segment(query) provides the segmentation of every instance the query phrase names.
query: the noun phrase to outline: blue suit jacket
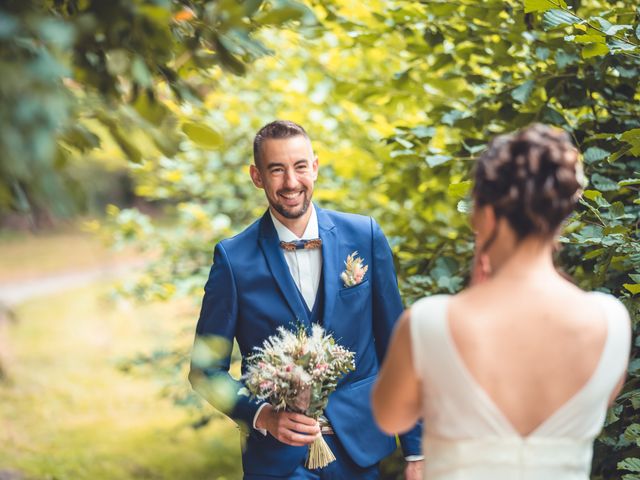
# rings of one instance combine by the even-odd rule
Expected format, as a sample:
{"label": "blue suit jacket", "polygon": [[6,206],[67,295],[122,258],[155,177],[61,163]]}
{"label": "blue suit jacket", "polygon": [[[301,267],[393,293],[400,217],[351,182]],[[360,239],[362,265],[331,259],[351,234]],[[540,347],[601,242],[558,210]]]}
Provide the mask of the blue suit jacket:
{"label": "blue suit jacket", "polygon": [[[390,248],[381,230],[372,218],[320,209],[316,206],[322,248],[324,293],[324,301],[323,326],[341,345],[355,352],[356,370],[341,379],[335,392],[331,395],[325,412],[339,440],[355,463],[363,467],[374,464],[396,449],[395,439],[382,433],[375,424],[372,414],[370,400],[371,389],[389,342],[393,327],[403,309],[400,297]],[[205,294],[196,332],[196,341],[222,337],[230,344],[235,336],[241,352],[243,374],[247,356],[280,326],[291,328],[296,321],[307,318],[304,305],[288,268],[270,215],[267,211],[264,216],[238,235],[219,243],[214,250],[214,262],[205,289]],[[249,399],[241,383],[228,376],[230,347],[220,355],[213,355],[209,366],[205,367],[192,360],[190,379],[193,386],[215,407],[225,412],[235,421],[249,426],[249,433],[243,455],[243,469],[247,474],[288,475],[299,465],[307,451],[307,447],[294,447],[283,444],[270,435],[264,436],[250,427],[260,403]],[[369,268],[362,283],[352,287],[345,287],[340,277],[347,256],[355,250]],[[421,430],[418,426],[400,438],[405,455],[421,454],[420,441]],[[221,395],[222,391],[231,392],[236,401],[228,403],[228,395]],[[211,388],[211,381],[218,382],[216,388]]]}

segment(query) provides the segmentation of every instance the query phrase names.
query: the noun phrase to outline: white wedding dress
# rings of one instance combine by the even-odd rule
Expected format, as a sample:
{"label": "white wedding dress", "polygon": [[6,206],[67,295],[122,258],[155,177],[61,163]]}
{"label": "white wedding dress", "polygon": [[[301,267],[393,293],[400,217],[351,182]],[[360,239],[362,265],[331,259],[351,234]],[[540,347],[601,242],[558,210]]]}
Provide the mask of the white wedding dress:
{"label": "white wedding dress", "polygon": [[449,296],[439,295],[419,300],[411,308],[411,342],[416,371],[423,384],[423,451],[425,455],[425,479],[432,480],[589,480],[593,441],[600,431],[604,422],[609,398],[626,367],[630,348],[630,326],[628,314],[624,306],[612,296],[593,292],[606,315],[608,328],[606,342],[596,368],[585,385],[531,433],[525,437],[521,436],[487,394],[474,379],[459,355],[449,331],[446,313]]}

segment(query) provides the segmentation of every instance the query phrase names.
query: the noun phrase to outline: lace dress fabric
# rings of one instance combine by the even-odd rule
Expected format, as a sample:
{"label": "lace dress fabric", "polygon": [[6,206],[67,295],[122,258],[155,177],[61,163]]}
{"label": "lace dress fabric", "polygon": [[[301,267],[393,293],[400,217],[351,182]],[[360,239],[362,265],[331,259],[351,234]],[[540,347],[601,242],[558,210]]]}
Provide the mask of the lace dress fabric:
{"label": "lace dress fabric", "polygon": [[425,468],[424,480],[589,480],[593,441],[600,431],[604,422],[609,398],[626,367],[630,348],[630,321],[625,307],[611,295],[593,292],[606,317],[607,335],[604,347],[596,367],[589,380],[567,401],[527,436],[521,436],[488,395],[475,380],[459,355],[450,333],[447,317],[448,295],[439,295],[418,300],[411,308],[411,340],[415,369],[422,382]]}

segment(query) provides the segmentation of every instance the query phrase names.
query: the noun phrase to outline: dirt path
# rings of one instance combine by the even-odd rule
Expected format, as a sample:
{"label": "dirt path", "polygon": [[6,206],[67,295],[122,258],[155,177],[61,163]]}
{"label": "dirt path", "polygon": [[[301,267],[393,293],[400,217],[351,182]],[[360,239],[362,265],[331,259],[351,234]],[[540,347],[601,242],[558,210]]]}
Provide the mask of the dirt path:
{"label": "dirt path", "polygon": [[0,306],[10,308],[32,298],[58,293],[93,283],[100,280],[120,277],[143,267],[145,263],[144,259],[131,262],[101,266],[83,270],[59,273],[28,280],[0,282]]}

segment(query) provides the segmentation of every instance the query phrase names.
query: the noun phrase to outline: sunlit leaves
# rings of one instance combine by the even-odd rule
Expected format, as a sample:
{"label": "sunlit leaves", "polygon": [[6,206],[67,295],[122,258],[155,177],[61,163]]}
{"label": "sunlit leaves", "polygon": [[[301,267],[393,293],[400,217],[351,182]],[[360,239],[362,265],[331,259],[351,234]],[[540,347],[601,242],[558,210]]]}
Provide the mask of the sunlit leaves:
{"label": "sunlit leaves", "polygon": [[556,9],[552,9],[544,12],[542,20],[542,27],[548,30],[562,26],[571,25],[581,20],[569,11]]}
{"label": "sunlit leaves", "polygon": [[629,153],[637,157],[640,157],[640,128],[636,128],[624,132],[620,137],[621,140],[631,145],[631,149],[629,151]]}
{"label": "sunlit leaves", "polygon": [[516,101],[520,103],[526,103],[530,96],[536,83],[532,80],[527,80],[516,88],[511,92],[511,97]]}
{"label": "sunlit leaves", "polygon": [[[57,135],[67,128],[74,129],[73,122],[66,123],[70,115],[98,117],[120,149],[120,156],[137,163],[160,152],[170,156],[177,151],[179,126],[173,112],[164,105],[173,99],[197,102],[213,85],[210,80],[212,68],[219,67],[236,74],[245,74],[246,64],[271,52],[253,34],[266,25],[315,25],[315,17],[307,6],[293,0],[252,1],[238,2],[234,0],[190,2],[189,7],[177,0],[150,2],[139,0],[64,2],[10,1],[0,8],[0,67],[4,67],[0,84],[5,115],[0,115],[0,147],[4,153],[0,162],[0,213],[13,209],[59,210],[55,214],[68,213],[66,193],[61,187],[70,175],[65,172],[66,158],[75,151],[88,152],[89,138],[70,131],[60,139],[69,149],[56,146]],[[211,148],[221,145],[220,136],[203,128],[187,126],[185,131],[197,144]],[[142,135],[144,147],[151,141],[155,148],[141,148],[138,144]],[[121,109],[121,105],[134,105],[134,110]],[[76,148],[68,143],[80,141]],[[100,116],[94,110],[103,110]]]}
{"label": "sunlit leaves", "polygon": [[597,147],[590,147],[583,152],[583,157],[585,162],[589,164],[600,161],[606,158],[610,155],[610,152],[601,148]]}
{"label": "sunlit leaves", "polygon": [[585,46],[582,50],[582,55],[584,59],[590,58],[595,56],[599,56],[606,55],[609,51],[608,46],[603,42],[598,42],[596,41]]}
{"label": "sunlit leaves", "polygon": [[525,13],[534,12],[542,12],[559,7],[566,7],[567,5],[564,0],[524,0]]}
{"label": "sunlit leaves", "polygon": [[618,468],[622,470],[633,472],[640,472],[640,459],[636,458],[627,458],[617,464]]}
{"label": "sunlit leaves", "polygon": [[294,20],[302,20],[306,23],[311,24],[315,23],[315,17],[309,8],[297,2],[286,0],[272,0],[270,6],[262,10],[254,19],[262,25],[274,25],[279,26],[287,22]]}
{"label": "sunlit leaves", "polygon": [[221,146],[223,139],[221,134],[209,126],[192,122],[185,122],[182,127],[183,132],[194,142],[199,146],[205,148],[216,148]]}

